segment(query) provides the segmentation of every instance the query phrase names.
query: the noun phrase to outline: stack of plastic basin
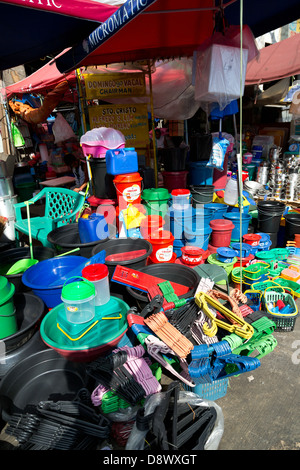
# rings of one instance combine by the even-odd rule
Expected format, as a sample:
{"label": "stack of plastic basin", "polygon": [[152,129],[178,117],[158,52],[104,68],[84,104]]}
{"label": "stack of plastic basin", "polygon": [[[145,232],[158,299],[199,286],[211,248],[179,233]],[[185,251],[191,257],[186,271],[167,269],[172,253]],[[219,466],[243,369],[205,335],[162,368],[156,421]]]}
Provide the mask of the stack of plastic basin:
{"label": "stack of plastic basin", "polygon": [[232,231],[231,238],[231,242],[236,242],[240,241],[240,236],[242,236],[248,233],[249,224],[251,219],[251,215],[242,213],[242,224],[240,224],[240,213],[236,212],[227,212],[224,214],[224,218],[231,221],[233,223],[234,227]]}
{"label": "stack of plastic basin", "polygon": [[227,211],[228,207],[226,204],[211,202],[213,203],[210,203],[204,204],[204,208],[213,209],[212,220],[218,219],[222,219],[224,215]]}

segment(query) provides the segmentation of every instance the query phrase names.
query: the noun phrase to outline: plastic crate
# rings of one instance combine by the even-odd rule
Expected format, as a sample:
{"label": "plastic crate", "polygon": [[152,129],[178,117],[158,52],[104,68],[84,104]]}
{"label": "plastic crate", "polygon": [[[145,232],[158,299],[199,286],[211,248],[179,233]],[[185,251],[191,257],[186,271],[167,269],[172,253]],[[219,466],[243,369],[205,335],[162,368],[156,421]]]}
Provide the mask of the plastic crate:
{"label": "plastic crate", "polygon": [[251,265],[243,269],[243,273],[244,277],[247,277],[247,279],[252,279],[252,280],[261,278],[263,276],[267,275],[269,271],[270,267],[270,264],[263,262],[259,262]]}
{"label": "plastic crate", "polygon": [[289,332],[293,331],[295,326],[296,320],[299,315],[299,314],[295,316],[279,315],[275,315],[267,312],[266,316],[273,321],[276,325],[276,332]]}
{"label": "plastic crate", "polygon": [[253,311],[257,311],[260,310],[262,292],[258,290],[250,290],[252,289],[244,291],[244,293],[247,297],[252,303],[251,307]]}
{"label": "plastic crate", "polygon": [[224,379],[219,379],[210,383],[205,383],[197,384],[196,387],[190,387],[184,384],[183,385],[186,390],[192,392],[196,394],[201,398],[208,400],[214,401],[226,395],[229,381],[229,378],[222,378]]}
{"label": "plastic crate", "polygon": [[268,280],[268,281],[259,282],[255,283],[252,284],[251,289],[257,291],[261,291],[259,292],[264,293],[266,289],[272,288],[275,291],[284,292],[284,288],[279,284],[274,281],[272,281]]}

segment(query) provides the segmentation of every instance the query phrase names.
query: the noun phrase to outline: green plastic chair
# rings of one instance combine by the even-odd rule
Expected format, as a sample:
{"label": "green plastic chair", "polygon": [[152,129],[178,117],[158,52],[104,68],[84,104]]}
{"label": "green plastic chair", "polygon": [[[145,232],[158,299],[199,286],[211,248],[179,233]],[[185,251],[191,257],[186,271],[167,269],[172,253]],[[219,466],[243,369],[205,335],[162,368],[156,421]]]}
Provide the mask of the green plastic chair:
{"label": "green plastic chair", "polygon": [[[76,222],[76,217],[82,208],[85,200],[85,196],[70,189],[55,187],[57,188],[44,188],[35,196],[28,201],[35,203],[45,197],[45,208],[44,215],[30,218],[31,232],[32,238],[41,242],[43,246],[53,248],[53,246],[47,239],[48,233],[60,226]],[[21,202],[14,205],[16,218],[15,227],[16,239],[19,240],[19,234],[20,232],[28,236],[28,223],[27,218],[22,218],[22,208],[26,207],[25,202]]]}
{"label": "green plastic chair", "polygon": [[225,285],[227,292],[228,296],[230,292],[229,286],[228,275],[223,267],[215,265],[206,264],[202,264],[194,267],[192,268],[203,278],[208,278],[212,280],[220,290],[224,290],[223,287]]}

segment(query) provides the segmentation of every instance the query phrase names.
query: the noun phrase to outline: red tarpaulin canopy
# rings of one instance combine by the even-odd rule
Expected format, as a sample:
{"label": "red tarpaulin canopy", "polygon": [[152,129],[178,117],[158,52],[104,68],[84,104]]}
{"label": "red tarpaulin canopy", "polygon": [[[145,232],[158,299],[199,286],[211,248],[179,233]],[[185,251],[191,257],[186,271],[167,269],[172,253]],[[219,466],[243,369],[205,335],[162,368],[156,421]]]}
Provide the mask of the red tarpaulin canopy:
{"label": "red tarpaulin canopy", "polygon": [[268,82],[278,80],[295,75],[300,74],[300,34],[298,33],[289,38],[261,49],[259,59],[250,61],[247,66],[246,79],[245,85],[250,85]]}

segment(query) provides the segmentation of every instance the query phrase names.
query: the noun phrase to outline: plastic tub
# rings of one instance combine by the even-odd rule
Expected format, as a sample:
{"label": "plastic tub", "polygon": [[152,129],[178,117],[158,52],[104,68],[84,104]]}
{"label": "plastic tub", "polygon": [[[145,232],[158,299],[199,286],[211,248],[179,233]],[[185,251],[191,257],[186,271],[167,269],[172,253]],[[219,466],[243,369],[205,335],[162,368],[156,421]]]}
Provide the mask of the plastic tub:
{"label": "plastic tub", "polygon": [[95,315],[95,299],[96,291],[93,283],[83,278],[81,280],[73,281],[70,284],[71,279],[79,279],[75,277],[67,280],[62,288],[61,299],[63,301],[65,308],[65,312],[67,321],[72,323],[79,324],[91,321]]}
{"label": "plastic tub", "polygon": [[240,254],[242,258],[247,258],[251,253],[251,249],[249,245],[245,243],[239,244],[241,243],[232,243],[231,246],[232,249],[236,251],[236,256],[238,256],[239,258]]}
{"label": "plastic tub", "polygon": [[186,188],[187,184],[187,179],[188,171],[184,171],[170,172],[164,171],[162,173],[164,185],[165,189],[166,187],[170,193],[175,189],[182,188]]}
{"label": "plastic tub", "polygon": [[[162,263],[160,264],[153,264],[140,269],[139,270],[140,272],[155,276],[168,281],[177,283],[188,287],[189,291],[185,294],[178,298],[189,298],[193,297],[200,281],[200,277],[198,273],[192,268],[188,266],[185,266],[174,263]],[[131,298],[135,300],[140,308],[144,308],[148,303],[148,299],[147,294],[140,291],[131,287],[126,286],[126,289],[129,294]]]}
{"label": "plastic tub", "polygon": [[233,258],[232,262],[230,263],[224,263],[219,261],[217,257],[217,253],[213,253],[207,258],[207,262],[210,264],[215,264],[224,268],[228,276],[228,279],[233,269],[234,264],[237,262],[237,258]]}
{"label": "plastic tub", "polygon": [[229,207],[225,204],[219,203],[212,203],[214,202],[210,203],[204,204],[204,208],[213,209],[212,220],[218,219],[222,219],[228,208]]}
{"label": "plastic tub", "polygon": [[167,212],[168,208],[168,204],[170,196],[168,189],[164,188],[147,188],[149,189],[144,189],[141,196],[144,204],[147,210],[147,215],[155,215],[160,216],[164,218]]}
{"label": "plastic tub", "polygon": [[284,214],[285,224],[285,237],[286,241],[293,241],[295,238],[295,234],[300,234],[300,213],[291,213],[291,212],[285,215]]}
{"label": "plastic tub", "polygon": [[195,266],[204,262],[204,261],[207,257],[207,251],[204,250],[200,248],[191,246],[181,247],[182,257],[182,261],[185,262],[183,263],[188,265]]}
{"label": "plastic tub", "polygon": [[152,252],[149,258],[155,262],[171,262],[173,255],[173,247],[174,237],[172,233],[166,230],[162,230],[153,233],[151,237],[149,237],[149,241],[152,246]]}
{"label": "plastic tub", "polygon": [[281,221],[282,216],[285,209],[285,204],[278,201],[258,201],[257,205],[258,213],[258,221],[259,231],[266,233],[278,233]]}
{"label": "plastic tub", "polygon": [[[19,260],[26,259],[30,259],[30,250],[28,246],[23,248],[13,248],[5,251],[1,253],[0,260],[0,275],[6,277],[10,283],[14,284],[15,288],[15,292],[23,292],[29,289],[22,283],[22,273],[9,275],[6,274],[10,267]],[[53,249],[47,247],[43,247],[33,246],[33,258],[42,261],[54,257],[55,253]]]}
{"label": "plastic tub", "polygon": [[152,215],[148,215],[143,219],[141,221],[140,228],[140,232],[142,236],[144,239],[148,239],[150,235],[158,230],[162,229],[165,224],[165,221],[161,215],[153,214]]}
{"label": "plastic tub", "polygon": [[82,269],[82,277],[88,280],[94,284],[96,292],[95,302],[95,306],[105,305],[110,299],[109,275],[108,266],[101,264],[92,264]]}
{"label": "plastic tub", "polygon": [[[227,212],[224,216],[225,219],[229,220],[233,223],[234,227],[232,231],[231,238],[232,241],[239,241],[240,239],[240,214],[235,212],[229,213]],[[242,231],[241,236],[245,235],[248,231],[249,225],[251,218],[252,217],[248,214],[243,214],[242,217]]]}
{"label": "plastic tub", "polygon": [[197,204],[202,204],[211,203],[213,199],[214,190],[214,186],[212,185],[191,185],[190,187],[192,198],[192,205],[197,208]]}
{"label": "plastic tub", "polygon": [[207,250],[210,236],[212,230],[209,226],[209,225],[203,227],[195,228],[195,230],[191,223],[184,229],[185,245],[188,246],[196,246],[203,249],[203,250]]}
{"label": "plastic tub", "polygon": [[191,206],[186,210],[177,210],[172,207],[168,209],[165,219],[166,223],[165,228],[171,231],[175,238],[179,240],[184,238],[184,230],[188,223],[192,223],[194,213]]}
{"label": "plastic tub", "polygon": [[[33,293],[42,299],[48,308],[52,308],[61,303],[61,293],[64,282],[69,278],[69,274],[73,269],[78,268],[84,263],[88,261],[88,259],[80,256],[73,256],[70,255],[56,258],[54,258],[42,261],[26,270],[22,276],[22,281],[28,288],[32,289]],[[49,287],[53,282],[56,285]]]}
{"label": "plastic tub", "polygon": [[243,237],[243,242],[250,245],[250,246],[254,247],[258,247],[261,239],[261,236],[257,234],[245,234]]}
{"label": "plastic tub", "polygon": [[185,240],[183,239],[174,239],[173,246],[173,251],[176,255],[178,259],[179,258],[182,256],[182,249],[185,245]]}
{"label": "plastic tub", "polygon": [[78,223],[74,223],[63,226],[57,228],[50,232],[47,237],[48,241],[53,244],[57,252],[60,254],[78,247],[81,249],[77,252],[79,256],[90,258],[93,250],[97,245],[101,245],[109,239],[115,237],[116,229],[112,225],[108,225],[109,231],[109,237],[99,240],[87,243],[81,243],[80,237]]}
{"label": "plastic tub", "polygon": [[209,224],[212,230],[211,238],[210,242],[212,246],[217,247],[222,247],[230,245],[232,236],[232,232],[234,228],[234,224],[230,220],[222,219],[214,219]]}
{"label": "plastic tub", "polygon": [[146,254],[136,257],[135,259],[120,261],[110,261],[106,260],[105,263],[108,267],[109,271],[109,278],[112,276],[116,266],[119,265],[126,266],[133,269],[138,269],[146,266],[147,258],[151,255],[152,251],[152,247],[151,243],[147,240],[141,239],[119,238],[121,239],[109,240],[102,244],[95,246],[92,251],[92,256],[93,256],[103,250],[105,250],[107,256],[115,254],[120,254],[126,252],[130,252],[140,250],[146,250]]}
{"label": "plastic tub", "polygon": [[194,186],[203,185],[212,185],[213,183],[213,168],[207,167],[208,161],[197,161],[195,162],[190,162],[189,169],[189,179],[190,185],[196,185]]}
{"label": "plastic tub", "polygon": [[2,339],[13,334],[17,332],[17,323],[16,319],[14,301],[13,297],[15,292],[15,286],[8,281],[4,276],[0,276],[0,339]]}

